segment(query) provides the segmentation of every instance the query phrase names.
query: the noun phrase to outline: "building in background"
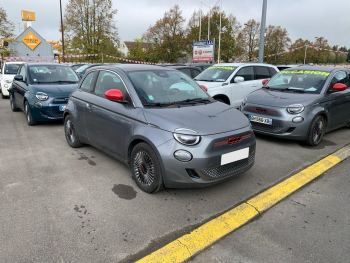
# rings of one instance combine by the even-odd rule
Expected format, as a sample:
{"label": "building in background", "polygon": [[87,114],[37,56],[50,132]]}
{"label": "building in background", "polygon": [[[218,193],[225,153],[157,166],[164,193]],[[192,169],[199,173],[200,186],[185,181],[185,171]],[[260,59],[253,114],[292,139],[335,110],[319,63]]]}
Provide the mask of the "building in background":
{"label": "building in background", "polygon": [[52,45],[45,40],[35,29],[29,26],[18,36],[14,40],[9,43],[8,47],[9,53],[10,51],[10,56],[5,59],[8,61],[15,61],[38,62],[54,62],[54,54]]}

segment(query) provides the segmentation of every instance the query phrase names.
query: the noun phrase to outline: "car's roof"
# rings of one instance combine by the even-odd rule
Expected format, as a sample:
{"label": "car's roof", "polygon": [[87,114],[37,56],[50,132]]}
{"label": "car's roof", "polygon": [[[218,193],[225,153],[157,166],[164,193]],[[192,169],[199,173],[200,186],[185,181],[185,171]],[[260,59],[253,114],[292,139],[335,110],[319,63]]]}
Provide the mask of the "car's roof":
{"label": "car's roof", "polygon": [[10,62],[6,62],[3,64],[23,64],[26,62],[16,61],[12,61]]}
{"label": "car's roof", "polygon": [[268,66],[275,67],[275,66],[270,64],[262,63],[246,62],[248,63],[225,63],[213,64],[213,66],[231,66],[236,67],[252,65],[253,66]]}
{"label": "car's roof", "polygon": [[116,64],[112,65],[102,65],[98,67],[100,68],[107,69],[111,69],[116,68],[120,69],[126,72],[136,71],[145,70],[175,70],[170,67],[166,67],[153,65],[139,64]]}
{"label": "car's roof", "polygon": [[294,70],[292,69],[299,70],[315,70],[322,71],[331,72],[336,69],[341,69],[343,68],[339,68],[330,66],[318,66],[302,65],[304,66],[299,66],[290,68],[287,70]]}

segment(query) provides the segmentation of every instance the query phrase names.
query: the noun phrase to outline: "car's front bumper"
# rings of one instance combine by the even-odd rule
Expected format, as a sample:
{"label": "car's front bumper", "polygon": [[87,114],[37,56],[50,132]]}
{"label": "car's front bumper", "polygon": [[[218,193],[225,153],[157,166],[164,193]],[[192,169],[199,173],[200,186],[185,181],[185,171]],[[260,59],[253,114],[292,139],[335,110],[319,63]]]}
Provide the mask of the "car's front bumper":
{"label": "car's front bumper", "polygon": [[32,117],[37,121],[49,121],[62,120],[63,118],[64,108],[65,110],[66,105],[65,103],[59,104],[53,104],[49,102],[40,102],[38,101],[33,104],[31,108],[32,112]]}
{"label": "car's front bumper", "polygon": [[[250,104],[243,107],[242,111],[247,117],[249,120],[251,115],[272,119],[272,125],[263,124],[255,122],[251,122],[254,132],[271,136],[288,139],[297,140],[305,140],[307,137],[309,131],[310,123],[312,120],[311,114],[304,112],[300,114],[293,115],[288,113],[284,108],[278,108],[266,107],[259,105],[254,105]],[[303,120],[300,122],[296,122],[292,120],[300,116]],[[252,110],[255,109],[267,111],[262,113]]]}
{"label": "car's front bumper", "polygon": [[[164,173],[164,183],[166,187],[171,188],[198,187],[211,185],[239,175],[247,171],[253,166],[255,157],[255,137],[250,127],[234,131],[206,136],[202,136],[200,144],[191,147],[182,145],[173,139],[157,148],[162,161]],[[249,157],[241,160],[221,165],[221,159],[224,154],[244,149],[249,147]],[[194,158],[188,162],[183,162],[175,159],[174,154],[175,150],[185,150],[191,153]],[[243,136],[245,139],[232,144],[224,144],[228,138],[235,138]],[[249,133],[249,137],[244,137]]]}

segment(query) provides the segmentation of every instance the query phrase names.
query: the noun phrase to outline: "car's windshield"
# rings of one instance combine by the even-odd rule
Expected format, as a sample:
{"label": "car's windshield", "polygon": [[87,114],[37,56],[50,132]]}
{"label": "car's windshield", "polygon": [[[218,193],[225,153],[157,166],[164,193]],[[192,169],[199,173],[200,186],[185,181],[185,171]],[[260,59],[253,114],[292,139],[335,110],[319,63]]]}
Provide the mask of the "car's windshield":
{"label": "car's windshield", "polygon": [[198,75],[195,79],[195,80],[200,81],[219,82],[225,82],[231,75],[237,67],[231,66],[224,66],[216,65],[208,68]]}
{"label": "car's windshield", "polygon": [[289,70],[284,70],[277,74],[270,80],[268,84],[268,88],[273,89],[284,91],[298,92],[315,94],[319,94],[321,91],[327,78],[330,74],[330,72],[319,70],[293,70],[287,69]]}
{"label": "car's windshield", "polygon": [[80,80],[79,79],[75,72],[69,66],[57,65],[31,65],[33,66],[29,66],[29,78],[32,83],[63,83],[61,84],[68,83],[76,83]]}
{"label": "car's windshield", "polygon": [[197,83],[183,73],[173,70],[145,70],[141,71],[128,72],[128,75],[138,95],[144,106],[156,106],[183,103],[191,103],[195,102],[199,103],[204,101],[211,102],[211,100],[207,93],[201,89]]}
{"label": "car's windshield", "polygon": [[15,75],[18,73],[18,70],[21,65],[22,64],[5,64],[4,70],[4,74]]}

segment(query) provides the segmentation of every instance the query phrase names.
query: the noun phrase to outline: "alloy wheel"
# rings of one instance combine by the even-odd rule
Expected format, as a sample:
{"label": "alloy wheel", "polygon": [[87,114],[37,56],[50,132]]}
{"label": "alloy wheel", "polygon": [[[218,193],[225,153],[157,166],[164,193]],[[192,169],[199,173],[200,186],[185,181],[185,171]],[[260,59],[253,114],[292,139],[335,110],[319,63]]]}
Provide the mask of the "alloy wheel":
{"label": "alloy wheel", "polygon": [[75,140],[75,134],[73,125],[71,120],[69,118],[66,122],[65,128],[66,132],[67,139],[69,140],[71,144],[74,144]]}
{"label": "alloy wheel", "polygon": [[315,144],[318,144],[322,139],[324,133],[324,129],[325,125],[324,120],[321,118],[320,118],[315,125],[313,130],[312,133],[312,137]]}
{"label": "alloy wheel", "polygon": [[145,151],[141,151],[137,152],[133,161],[134,173],[136,180],[142,184],[145,185],[150,186],[154,183],[155,177],[155,167],[153,162],[149,154]]}

